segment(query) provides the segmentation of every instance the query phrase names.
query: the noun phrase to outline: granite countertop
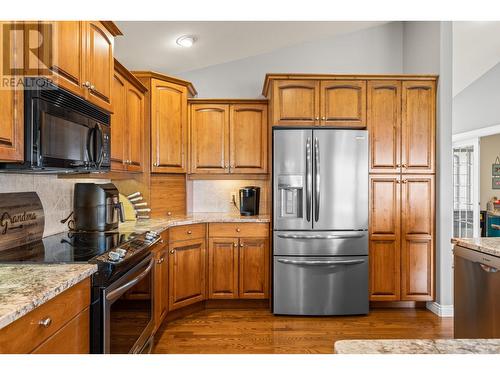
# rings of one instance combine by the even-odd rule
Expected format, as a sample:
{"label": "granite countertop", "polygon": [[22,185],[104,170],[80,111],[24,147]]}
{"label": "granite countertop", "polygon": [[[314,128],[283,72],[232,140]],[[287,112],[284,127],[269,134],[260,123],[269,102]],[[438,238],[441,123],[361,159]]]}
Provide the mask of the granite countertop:
{"label": "granite countertop", "polygon": [[500,237],[481,237],[477,238],[452,238],[451,243],[470,249],[495,256],[500,257]]}
{"label": "granite countertop", "polygon": [[120,224],[120,230],[128,230],[138,232],[144,232],[149,230],[162,231],[171,227],[191,224],[216,222],[225,223],[270,223],[270,215],[242,216],[238,213],[193,213],[187,215],[171,216],[163,218],[157,218],[145,220],[140,220],[136,222],[126,222]]}
{"label": "granite countertop", "polygon": [[8,325],[69,288],[88,277],[97,271],[97,265],[87,264],[0,264],[0,329]]}
{"label": "granite countertop", "polygon": [[431,340],[418,339],[406,340],[342,340],[335,342],[334,348],[335,354],[500,354],[500,339],[441,339]]}

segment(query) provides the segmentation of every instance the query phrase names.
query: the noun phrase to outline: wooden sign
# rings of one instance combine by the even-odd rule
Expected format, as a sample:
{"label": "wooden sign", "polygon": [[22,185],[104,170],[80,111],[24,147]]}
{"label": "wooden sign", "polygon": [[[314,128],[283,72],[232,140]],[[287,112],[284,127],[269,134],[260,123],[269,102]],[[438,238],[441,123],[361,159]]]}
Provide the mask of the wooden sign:
{"label": "wooden sign", "polygon": [[24,192],[22,193],[0,193],[0,251],[19,246],[36,241],[41,240],[43,236],[44,226],[44,217],[43,206],[36,192]]}

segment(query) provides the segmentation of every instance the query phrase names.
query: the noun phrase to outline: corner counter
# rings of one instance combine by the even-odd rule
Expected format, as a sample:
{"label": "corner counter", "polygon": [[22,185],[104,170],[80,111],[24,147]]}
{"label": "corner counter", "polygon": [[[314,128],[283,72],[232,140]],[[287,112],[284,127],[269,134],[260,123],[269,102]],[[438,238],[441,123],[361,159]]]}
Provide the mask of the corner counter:
{"label": "corner counter", "polygon": [[474,238],[452,238],[451,243],[462,247],[480,252],[498,257],[500,257],[500,237],[478,237]]}

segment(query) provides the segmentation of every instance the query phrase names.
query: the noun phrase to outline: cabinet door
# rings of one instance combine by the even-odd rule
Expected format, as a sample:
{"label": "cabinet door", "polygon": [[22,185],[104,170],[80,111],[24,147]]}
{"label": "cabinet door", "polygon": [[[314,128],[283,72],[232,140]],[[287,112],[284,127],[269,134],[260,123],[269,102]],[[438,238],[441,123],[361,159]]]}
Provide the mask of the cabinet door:
{"label": "cabinet door", "polygon": [[[0,161],[7,162],[15,162],[24,160],[24,115],[23,88],[20,84],[18,87],[7,89],[6,87],[0,90]],[[15,67],[19,65],[18,59],[22,59],[22,41],[20,37],[20,33],[13,33],[12,49],[10,52],[10,56]],[[5,59],[5,48],[0,48],[0,72],[3,72]],[[7,22],[0,22],[0,33],[1,41],[5,37],[3,34],[11,23]]]}
{"label": "cabinet door", "polygon": [[86,23],[87,27],[87,51],[86,55],[87,68],[86,81],[91,85],[87,89],[87,99],[91,102],[107,110],[111,111],[111,90],[114,67],[113,54],[113,49],[114,41],[113,37],[100,22],[91,21]]}
{"label": "cabinet door", "polygon": [[128,134],[126,122],[126,106],[127,84],[124,78],[119,73],[115,72],[113,76],[113,91],[112,89],[113,112],[111,116],[111,169],[115,171],[122,171],[127,169],[126,163],[126,159],[128,155]]}
{"label": "cabinet door", "polygon": [[272,97],[272,126],[277,125],[297,126],[306,125],[319,125],[319,105],[320,101],[319,92],[319,81],[315,80],[273,80]]}
{"label": "cabinet door", "polygon": [[229,132],[230,136],[230,169],[231,173],[267,173],[267,137],[268,133],[267,120],[267,105],[263,104],[235,104],[230,106],[230,128]]}
{"label": "cabinet door", "polygon": [[126,118],[128,142],[127,170],[130,171],[138,172],[142,171],[143,165],[143,143],[144,111],[144,95],[134,87],[128,84],[126,94]]}
{"label": "cabinet door", "polygon": [[51,66],[48,67],[52,74],[49,78],[58,85],[80,96],[85,96],[86,90],[84,86],[85,64],[86,60],[85,53],[86,32],[85,27],[85,22],[81,21],[63,21],[45,22],[41,21],[40,26],[42,35],[48,35],[47,31],[49,27],[52,29],[52,44],[45,43],[41,46],[45,48],[40,52],[46,56],[50,56],[50,59],[40,59],[40,61],[51,61]]}
{"label": "cabinet door", "polygon": [[205,241],[202,239],[195,240],[181,241],[170,245],[169,260],[169,311],[179,308],[201,301],[205,299],[205,290],[206,258]]}
{"label": "cabinet door", "polygon": [[152,172],[159,173],[186,173],[186,159],[185,155],[187,147],[187,89],[183,86],[173,84],[154,79],[151,85],[152,89],[151,98],[151,148]]}
{"label": "cabinet door", "polygon": [[240,238],[239,265],[239,298],[254,299],[263,299],[268,298],[269,290],[269,247],[267,238]]}
{"label": "cabinet door", "polygon": [[155,330],[158,329],[166,315],[168,310],[168,246],[166,245],[157,250],[155,253],[154,285],[154,310]]}
{"label": "cabinet door", "polygon": [[370,180],[370,203],[369,218],[370,222],[369,229],[370,240],[369,247],[370,277],[370,300],[377,301],[396,301],[400,299],[400,201],[400,182],[399,175],[371,175]]}
{"label": "cabinet door", "polygon": [[401,161],[401,81],[368,81],[368,109],[367,124],[369,133],[370,145],[370,173],[399,173]]}
{"label": "cabinet door", "polygon": [[352,80],[354,81],[321,81],[320,88],[321,116],[321,125],[332,126],[339,126],[353,128],[362,128],[366,127],[366,81]]}
{"label": "cabinet door", "polygon": [[191,111],[191,173],[208,173],[212,174],[229,173],[229,105],[195,104],[191,104]]}
{"label": "cabinet door", "polygon": [[434,299],[434,265],[435,261],[434,246],[435,221],[434,192],[434,175],[411,175],[407,176],[403,175],[402,190],[402,300],[423,301],[430,301]]}
{"label": "cabinet door", "polygon": [[209,267],[208,274],[209,276],[208,299],[227,299],[238,298],[238,238],[210,238],[209,243]]}
{"label": "cabinet door", "polygon": [[435,81],[404,81],[402,84],[402,159],[403,173],[435,173],[435,121],[436,113],[435,108],[436,102],[435,85]]}

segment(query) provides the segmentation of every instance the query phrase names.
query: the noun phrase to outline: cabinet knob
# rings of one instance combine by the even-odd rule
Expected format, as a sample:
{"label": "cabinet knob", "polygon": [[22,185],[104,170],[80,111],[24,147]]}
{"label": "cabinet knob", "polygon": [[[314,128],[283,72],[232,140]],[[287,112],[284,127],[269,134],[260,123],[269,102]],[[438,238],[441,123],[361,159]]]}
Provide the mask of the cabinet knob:
{"label": "cabinet knob", "polygon": [[240,228],[236,228],[236,232],[241,232],[241,229]]}
{"label": "cabinet knob", "polygon": [[406,179],[401,182],[404,184],[405,184],[409,181]]}
{"label": "cabinet knob", "polygon": [[244,247],[244,244],[242,243],[240,243],[240,247]]}
{"label": "cabinet knob", "polygon": [[94,85],[90,85],[90,89],[93,90],[95,89],[95,86]]}
{"label": "cabinet knob", "polygon": [[403,164],[401,165],[403,168],[407,168],[407,164]]}
{"label": "cabinet knob", "polygon": [[325,121],[326,119],[326,117],[322,117],[322,120]]}
{"label": "cabinet knob", "polygon": [[236,243],[233,244],[235,248],[236,247],[239,245]]}
{"label": "cabinet knob", "polygon": [[167,211],[167,216],[171,216],[172,214],[173,213],[169,211],[168,213]]}
{"label": "cabinet knob", "polygon": [[229,166],[226,162],[225,167],[226,168],[230,167]]}
{"label": "cabinet knob", "polygon": [[160,264],[164,262],[164,258],[163,257],[161,258],[157,261],[157,264]]}
{"label": "cabinet knob", "polygon": [[400,184],[402,182],[400,180],[396,180],[396,184]]}
{"label": "cabinet knob", "polygon": [[89,86],[90,88],[90,83],[91,82],[87,81],[83,83],[83,86],[88,88]]}
{"label": "cabinet knob", "polygon": [[154,168],[155,167],[158,167],[158,163],[153,163]]}
{"label": "cabinet knob", "polygon": [[191,229],[190,231],[189,229],[187,232],[188,235],[191,235],[192,233]]}
{"label": "cabinet knob", "polygon": [[37,323],[41,326],[45,328],[47,328],[51,325],[52,321],[53,320],[49,317],[47,317],[42,319]]}
{"label": "cabinet knob", "polygon": [[170,254],[174,254],[175,252],[175,250],[170,250]]}
{"label": "cabinet knob", "polygon": [[399,168],[403,165],[400,164],[396,164],[396,167]]}
{"label": "cabinet knob", "polygon": [[317,117],[314,119],[318,121],[318,120],[321,118]]}
{"label": "cabinet knob", "polygon": [[160,244],[163,244],[164,242],[163,238],[162,240],[161,238],[159,241]]}

